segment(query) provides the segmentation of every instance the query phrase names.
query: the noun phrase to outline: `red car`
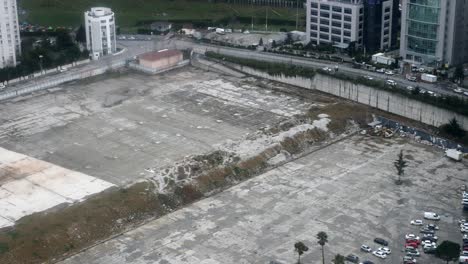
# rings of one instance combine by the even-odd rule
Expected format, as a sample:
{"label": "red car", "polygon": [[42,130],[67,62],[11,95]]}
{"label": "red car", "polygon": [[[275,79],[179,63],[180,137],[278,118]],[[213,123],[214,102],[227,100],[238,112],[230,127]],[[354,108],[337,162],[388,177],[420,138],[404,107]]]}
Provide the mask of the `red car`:
{"label": "red car", "polygon": [[418,245],[420,245],[421,241],[419,240],[412,239],[408,239],[407,238],[406,243],[414,243]]}
{"label": "red car", "polygon": [[418,244],[416,243],[406,243],[405,246],[405,248],[409,248],[410,247],[415,249],[418,248]]}

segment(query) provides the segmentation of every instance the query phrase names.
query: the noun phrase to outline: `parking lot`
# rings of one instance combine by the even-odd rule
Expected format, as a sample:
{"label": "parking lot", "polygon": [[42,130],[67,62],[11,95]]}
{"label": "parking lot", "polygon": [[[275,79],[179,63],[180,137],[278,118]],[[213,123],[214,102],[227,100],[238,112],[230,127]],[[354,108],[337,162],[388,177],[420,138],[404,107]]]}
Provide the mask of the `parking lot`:
{"label": "parking lot", "polygon": [[[465,182],[467,163],[454,163],[443,156],[443,151],[403,139],[386,139],[356,135],[265,173],[214,196],[200,201],[79,254],[62,263],[263,263],[295,263],[297,256],[294,251],[294,243],[301,240],[311,249],[302,256],[303,263],[321,263],[321,252],[314,236],[320,231],[328,232],[329,242],[325,247],[326,264],[336,254],[346,255],[352,253],[358,255],[361,261],[370,260],[376,263],[401,263],[404,255],[403,247],[405,234],[412,233],[419,235],[419,226],[409,225],[412,219],[423,219],[423,212],[432,211],[441,215],[440,230],[436,232],[440,242],[446,239],[461,243],[461,235],[456,221],[462,216],[461,187]],[[392,253],[384,260],[360,251],[360,246],[365,243],[375,249],[378,245],[373,242],[375,236],[388,240]],[[409,165],[404,176],[402,185],[395,185],[396,174],[393,164],[400,150],[404,150],[405,157]],[[421,253],[417,263],[445,263],[432,256]]]}

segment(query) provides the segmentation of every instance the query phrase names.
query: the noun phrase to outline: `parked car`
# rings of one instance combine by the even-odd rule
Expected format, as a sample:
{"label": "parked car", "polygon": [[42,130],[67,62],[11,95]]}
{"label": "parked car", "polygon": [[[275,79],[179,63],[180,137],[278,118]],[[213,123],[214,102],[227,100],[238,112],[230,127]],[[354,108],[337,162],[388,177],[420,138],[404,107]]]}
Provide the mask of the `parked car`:
{"label": "parked car", "polygon": [[385,71],[386,76],[387,75],[391,75],[390,76],[395,74],[392,70],[389,70]]}
{"label": "parked car", "polygon": [[379,251],[381,251],[388,255],[391,254],[391,250],[387,247],[380,247],[376,250]]}
{"label": "parked car", "polygon": [[405,248],[410,248],[417,249],[419,244],[412,242],[414,243],[407,243],[405,244]]}
{"label": "parked car", "polygon": [[418,79],[414,76],[408,76],[407,78],[409,81],[416,82],[417,80]]}
{"label": "parked car", "polygon": [[410,239],[414,240],[418,240],[420,239],[419,236],[414,235],[416,234],[406,234],[405,237],[406,240]]}
{"label": "parked car", "polygon": [[455,88],[457,89],[453,89],[453,92],[458,93],[463,93],[463,90],[459,88]]}
{"label": "parked car", "polygon": [[381,251],[373,251],[372,254],[377,257],[384,259],[388,256],[383,252]]}
{"label": "parked car", "polygon": [[436,243],[432,241],[428,240],[423,240],[425,241],[421,241],[423,242],[421,243],[423,247],[432,246],[434,246],[435,248],[436,244]]}
{"label": "parked car", "polygon": [[364,76],[365,79],[369,80],[373,80],[374,78],[370,76],[366,75],[368,76]]}
{"label": "parked car", "polygon": [[417,262],[415,258],[411,256],[404,256],[403,258],[403,262],[406,264],[412,263],[416,263]]}
{"label": "parked car", "polygon": [[434,234],[423,234],[422,239],[422,240],[426,240],[430,239],[428,240],[432,239],[436,241],[438,240],[438,237]]}
{"label": "parked car", "polygon": [[437,225],[433,224],[427,224],[425,227],[425,228],[433,230],[439,230],[439,227]]}
{"label": "parked car", "polygon": [[385,69],[383,68],[379,68],[381,69],[377,69],[376,72],[381,73],[385,73]]}
{"label": "parked car", "polygon": [[359,264],[374,264],[374,262],[370,261],[366,260],[368,261],[365,261]]}
{"label": "parked car", "polygon": [[0,83],[0,90],[2,90],[6,88],[6,86],[2,83]]}
{"label": "parked car", "polygon": [[419,226],[423,225],[423,221],[421,220],[412,220],[411,223],[411,225],[415,225]]}
{"label": "parked car", "polygon": [[358,263],[359,261],[359,257],[355,255],[351,254],[347,256],[346,257],[345,259],[350,262],[354,263]]}
{"label": "parked car", "polygon": [[433,212],[424,212],[424,217],[425,219],[434,220],[440,220],[440,216],[437,214]]}
{"label": "parked car", "polygon": [[409,91],[413,91],[415,88],[412,86],[408,86],[405,88]]}
{"label": "parked car", "polygon": [[433,234],[436,232],[433,230],[425,228],[421,228],[420,231],[420,233],[427,234]]}
{"label": "parked car", "polygon": [[423,247],[423,252],[426,254],[435,254],[436,248],[437,247],[425,247],[424,249]]}
{"label": "parked car", "polygon": [[468,92],[463,92],[463,95],[468,96]]}
{"label": "parked car", "polygon": [[368,252],[366,253],[372,252],[372,251],[371,247],[370,247],[366,245],[362,245],[360,248],[361,251]]}
{"label": "parked car", "polygon": [[380,244],[384,246],[388,246],[388,242],[385,240],[381,238],[375,238],[374,241],[375,243]]}
{"label": "parked car", "polygon": [[406,251],[406,255],[413,256],[420,256],[420,254],[418,250],[416,249],[407,249]]}

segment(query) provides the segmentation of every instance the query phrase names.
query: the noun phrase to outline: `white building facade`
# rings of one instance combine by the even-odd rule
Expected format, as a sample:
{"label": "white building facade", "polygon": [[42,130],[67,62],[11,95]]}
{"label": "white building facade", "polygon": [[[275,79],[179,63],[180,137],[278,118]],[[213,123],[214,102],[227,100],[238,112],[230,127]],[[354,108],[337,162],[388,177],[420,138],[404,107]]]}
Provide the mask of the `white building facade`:
{"label": "white building facade", "polygon": [[115,16],[111,9],[102,7],[97,7],[95,8],[91,8],[91,10],[84,13],[85,18],[86,40],[87,44],[87,48],[90,52],[93,59],[98,59],[103,56],[115,53],[117,49],[116,46],[116,39]]}
{"label": "white building facade", "polygon": [[315,44],[321,44],[325,43],[332,44],[337,47],[344,48],[348,47],[349,43],[355,42],[357,47],[362,46],[363,42],[364,5],[362,0],[307,0],[306,10],[307,14],[306,30],[307,36],[307,40]]}
{"label": "white building facade", "polygon": [[17,9],[16,0],[1,0],[0,3],[0,68],[16,66],[17,62],[17,57],[21,52],[21,43],[20,38],[18,16]]}

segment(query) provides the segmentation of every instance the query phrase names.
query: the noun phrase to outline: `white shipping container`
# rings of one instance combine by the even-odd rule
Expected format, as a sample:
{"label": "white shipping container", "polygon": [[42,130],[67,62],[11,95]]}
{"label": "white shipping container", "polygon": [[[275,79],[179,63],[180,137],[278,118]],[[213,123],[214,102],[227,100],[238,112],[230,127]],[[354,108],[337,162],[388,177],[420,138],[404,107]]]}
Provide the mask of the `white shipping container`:
{"label": "white shipping container", "polygon": [[421,75],[421,80],[423,81],[432,83],[437,82],[437,76],[429,74],[424,73],[424,74]]}

